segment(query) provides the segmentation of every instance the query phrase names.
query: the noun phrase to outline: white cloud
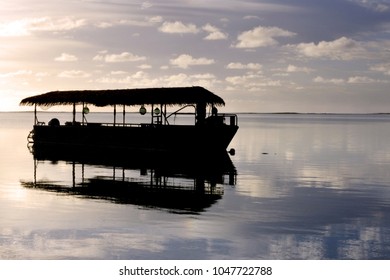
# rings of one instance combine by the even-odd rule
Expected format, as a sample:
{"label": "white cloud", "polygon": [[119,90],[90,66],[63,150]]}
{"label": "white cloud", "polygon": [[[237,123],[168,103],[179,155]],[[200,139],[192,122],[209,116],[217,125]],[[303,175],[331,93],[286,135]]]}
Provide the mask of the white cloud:
{"label": "white cloud", "polygon": [[35,74],[36,79],[39,81],[40,81],[44,78],[49,76],[51,75],[47,72],[39,72]]}
{"label": "white cloud", "polygon": [[0,78],[13,78],[13,77],[29,75],[33,74],[34,73],[30,70],[20,70],[16,71],[7,73],[0,73]]}
{"label": "white cloud", "polygon": [[143,79],[148,77],[148,74],[146,72],[142,71],[137,71],[136,73],[132,75],[132,78],[137,79]]}
{"label": "white cloud", "polygon": [[148,18],[148,22],[153,23],[161,23],[163,20],[164,19],[160,16],[156,16]]}
{"label": "white cloud", "polygon": [[216,79],[216,76],[214,74],[208,73],[204,73],[202,74],[195,74],[190,76],[197,79]]}
{"label": "white cloud", "polygon": [[77,19],[70,17],[50,18],[52,17],[41,17],[39,18],[29,18],[18,20],[2,23],[0,23],[0,37],[14,37],[29,36],[33,34],[33,32],[45,32],[43,31],[56,32],[67,31],[79,28],[86,24],[86,19]]}
{"label": "white cloud", "polygon": [[[137,73],[133,75],[128,75],[124,77],[115,77],[107,76],[96,79],[95,82],[103,84],[113,84],[111,85],[120,84],[130,84],[135,87],[135,86],[139,86],[139,80],[137,83],[137,79],[140,80],[140,78],[141,74],[137,74]],[[138,78],[136,77],[137,75],[138,77]]]}
{"label": "white cloud", "polygon": [[317,83],[330,84],[334,84],[338,85],[346,83],[344,79],[335,79],[337,78],[330,79],[326,79],[320,76],[318,76],[312,80]]}
{"label": "white cloud", "polygon": [[99,22],[94,25],[99,28],[106,29],[104,28],[109,28],[114,26],[114,23],[110,22],[102,21]]}
{"label": "white cloud", "polygon": [[176,66],[180,68],[186,69],[190,66],[195,65],[210,65],[215,63],[214,59],[210,59],[202,57],[200,58],[194,58],[190,55],[186,54],[183,54],[174,59],[171,59],[170,62],[171,64]]}
{"label": "white cloud", "polygon": [[260,91],[265,89],[263,88],[272,87],[278,87],[282,85],[281,81],[279,80],[273,80],[264,76],[259,73],[247,73],[247,74],[239,76],[229,76],[225,78],[225,81],[229,84],[228,89],[233,90],[241,89],[245,89],[251,92]]}
{"label": "white cloud", "polygon": [[300,67],[293,65],[289,64],[286,70],[286,71],[290,73],[302,72],[307,73],[313,72],[314,70],[310,68],[306,67]]}
{"label": "white cloud", "polygon": [[301,54],[307,57],[318,58],[329,58],[335,60],[350,60],[356,58],[360,58],[364,57],[365,50],[357,41],[344,37],[342,37],[336,40],[328,42],[326,41],[322,41],[317,44],[313,43],[301,43],[296,46],[296,50]]}
{"label": "white cloud", "polygon": [[61,31],[66,31],[76,29],[86,25],[87,21],[84,19],[77,19],[70,17],[63,17],[55,19],[48,17],[44,17],[46,18],[41,18],[40,20],[33,22],[30,26],[31,30],[36,31],[54,31],[52,32]]}
{"label": "white cloud", "polygon": [[174,21],[176,22],[164,22],[160,28],[159,29],[161,32],[166,33],[170,33],[175,34],[173,33],[179,34],[188,33],[192,33],[194,34],[199,32],[199,29],[193,24],[185,24],[179,21]]}
{"label": "white cloud", "polygon": [[139,65],[138,68],[143,69],[150,69],[153,67],[151,65],[147,64],[141,64],[143,65]]}
{"label": "white cloud", "polygon": [[172,86],[179,86],[185,84],[187,84],[190,78],[189,77],[189,76],[183,73],[178,73],[180,74],[172,75],[164,77],[165,82],[169,85]]}
{"label": "white cloud", "polygon": [[201,28],[205,31],[209,33],[204,39],[207,40],[223,40],[228,38],[228,35],[219,30],[217,27],[210,25],[212,24],[208,24],[204,26]]}
{"label": "white cloud", "polygon": [[291,37],[296,35],[295,33],[276,27],[265,27],[259,26],[251,30],[247,31],[240,34],[237,38],[238,42],[233,47],[240,48],[254,48],[271,46],[279,44],[275,38],[280,37]]}
{"label": "white cloud", "polygon": [[57,61],[62,62],[73,62],[78,60],[78,58],[74,55],[69,54],[65,53],[62,53],[59,57],[57,57],[53,60]]}
{"label": "white cloud", "polygon": [[145,60],[147,58],[143,56],[138,56],[128,52],[123,52],[119,54],[105,54],[103,51],[102,53],[97,55],[92,59],[95,61],[103,61],[109,63],[128,62],[132,62]]}
{"label": "white cloud", "polygon": [[96,27],[104,29],[105,28],[109,28],[117,26],[129,26],[142,27],[146,27],[153,26],[163,21],[163,18],[160,16],[154,16],[152,17],[147,17],[142,20],[126,19],[107,21],[100,21],[94,24]]}
{"label": "white cloud", "polygon": [[262,65],[257,63],[250,63],[246,64],[238,63],[230,63],[225,67],[228,69],[239,69],[239,70],[243,69],[254,70],[258,70],[262,69]]}
{"label": "white cloud", "polygon": [[373,71],[375,71],[383,73],[385,75],[390,75],[390,63],[382,63],[384,64],[379,64],[375,65],[370,68]]}
{"label": "white cloud", "polygon": [[91,76],[90,74],[84,71],[76,70],[72,70],[68,71],[64,71],[58,74],[58,77],[63,78],[86,78]]}
{"label": "white cloud", "polygon": [[166,76],[162,77],[159,82],[160,83],[164,85],[165,84],[172,87],[177,86],[199,85],[207,88],[211,88],[214,85],[220,82],[216,80],[213,75],[205,74],[187,75],[183,73],[178,73],[180,74]]}
{"label": "white cloud", "polygon": [[258,16],[252,15],[247,15],[249,16],[244,16],[243,19],[248,20],[257,19],[255,20],[260,20],[262,19]]}
{"label": "white cloud", "polygon": [[386,0],[382,1],[374,0],[348,0],[369,9],[373,10],[377,12],[386,12],[390,10],[390,4],[385,2],[387,1]]}
{"label": "white cloud", "polygon": [[157,78],[151,77],[147,72],[139,71],[133,74],[129,74],[123,77],[119,77],[107,76],[96,79],[95,82],[105,84],[109,84],[113,86],[120,84],[122,85],[125,84],[130,85],[133,87],[170,87],[179,86],[198,85],[203,86],[207,88],[211,87],[219,82],[213,74],[207,73],[201,74],[189,75],[182,73],[171,75],[160,76]]}
{"label": "white cloud", "polygon": [[340,85],[345,84],[363,84],[382,83],[387,83],[390,81],[374,79],[366,76],[356,76],[350,77],[346,79],[339,79],[335,78],[327,79],[320,76],[318,76],[312,80],[317,83],[328,84]]}
{"label": "white cloud", "polygon": [[152,5],[149,1],[146,1],[141,4],[141,9],[147,9],[153,7],[153,3]]}
{"label": "white cloud", "polygon": [[381,80],[370,78],[371,77],[361,76],[353,76],[355,77],[350,77],[347,82],[350,84],[362,84],[381,83],[387,83],[389,82],[385,80]]}
{"label": "white cloud", "polygon": [[111,71],[110,74],[113,75],[124,75],[128,73],[129,72],[121,71]]}
{"label": "white cloud", "polygon": [[362,76],[353,76],[355,77],[350,77],[347,82],[350,83],[372,83],[377,81],[373,79],[368,77]]}
{"label": "white cloud", "polygon": [[115,25],[130,26],[135,26],[144,27],[151,26],[162,21],[161,17],[152,17],[150,18],[146,18],[143,20],[132,20],[128,19],[124,20],[122,19],[115,23]]}
{"label": "white cloud", "polygon": [[16,21],[8,22],[0,24],[0,37],[12,37],[27,36],[31,34],[29,28],[28,29],[29,22],[26,20],[18,20]]}
{"label": "white cloud", "polygon": [[[5,84],[9,83],[16,84],[22,84],[26,85],[30,83],[32,80],[40,82],[45,78],[49,76],[50,76],[50,74],[46,72],[34,72],[31,70],[17,70],[19,71],[15,71],[6,73],[0,73],[0,84]],[[17,82],[14,81],[16,80]]]}

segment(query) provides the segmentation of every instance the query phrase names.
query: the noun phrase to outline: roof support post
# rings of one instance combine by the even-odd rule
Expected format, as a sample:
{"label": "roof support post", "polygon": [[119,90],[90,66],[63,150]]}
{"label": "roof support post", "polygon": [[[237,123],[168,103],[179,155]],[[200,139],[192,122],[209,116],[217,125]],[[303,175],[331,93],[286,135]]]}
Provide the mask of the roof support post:
{"label": "roof support post", "polygon": [[123,126],[125,126],[125,112],[126,114],[125,109],[125,104],[123,104],[123,117],[122,115],[123,119]]}
{"label": "roof support post", "polygon": [[114,126],[116,126],[116,104],[114,104]]}
{"label": "roof support post", "polygon": [[82,124],[84,125],[85,116],[84,109],[85,104],[83,101],[82,106]]}
{"label": "roof support post", "polygon": [[76,103],[73,103],[73,125],[76,121]]}
{"label": "roof support post", "polygon": [[37,125],[38,121],[37,116],[37,106],[35,103],[34,110],[34,125]]}
{"label": "roof support post", "polygon": [[152,105],[151,110],[151,124],[155,123],[154,122],[154,115],[153,117],[154,113],[154,104],[150,104]]}
{"label": "roof support post", "polygon": [[75,165],[76,165],[75,161],[72,161],[72,186],[74,189],[76,185],[76,181],[75,168],[76,170]]}
{"label": "roof support post", "polygon": [[164,121],[164,125],[168,124],[167,123],[166,108],[167,107],[165,103],[164,105],[164,109],[163,113]]}
{"label": "roof support post", "polygon": [[160,118],[161,116],[160,120],[160,124],[165,124],[165,116],[164,105],[162,104],[160,104]]}

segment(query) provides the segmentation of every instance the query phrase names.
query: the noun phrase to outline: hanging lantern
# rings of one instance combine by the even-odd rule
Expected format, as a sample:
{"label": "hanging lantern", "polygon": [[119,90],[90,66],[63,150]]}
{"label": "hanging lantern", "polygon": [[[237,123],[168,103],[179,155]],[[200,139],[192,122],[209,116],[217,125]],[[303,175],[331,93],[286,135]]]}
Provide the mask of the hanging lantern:
{"label": "hanging lantern", "polygon": [[154,115],[160,115],[160,110],[157,106],[154,110]]}
{"label": "hanging lantern", "polygon": [[141,115],[145,115],[147,111],[145,107],[143,106],[145,105],[142,105],[139,110],[139,112]]}
{"label": "hanging lantern", "polygon": [[39,107],[43,110],[45,111],[51,108],[53,106],[49,105],[40,105]]}
{"label": "hanging lantern", "polygon": [[90,111],[88,107],[86,105],[83,109],[83,113],[85,114],[88,114]]}

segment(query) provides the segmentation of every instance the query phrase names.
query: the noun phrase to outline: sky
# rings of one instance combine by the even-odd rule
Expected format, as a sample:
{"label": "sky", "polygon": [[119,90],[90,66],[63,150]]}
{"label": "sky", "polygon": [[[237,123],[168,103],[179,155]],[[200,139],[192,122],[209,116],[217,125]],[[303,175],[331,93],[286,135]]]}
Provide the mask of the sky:
{"label": "sky", "polygon": [[32,108],[19,106],[20,100],[25,97],[55,90],[106,89],[186,86],[202,86],[222,97],[227,105],[221,110],[229,112],[290,112],[313,113],[365,113],[390,112],[390,0],[185,0],[80,0],[2,0],[0,11],[0,111],[28,110]]}

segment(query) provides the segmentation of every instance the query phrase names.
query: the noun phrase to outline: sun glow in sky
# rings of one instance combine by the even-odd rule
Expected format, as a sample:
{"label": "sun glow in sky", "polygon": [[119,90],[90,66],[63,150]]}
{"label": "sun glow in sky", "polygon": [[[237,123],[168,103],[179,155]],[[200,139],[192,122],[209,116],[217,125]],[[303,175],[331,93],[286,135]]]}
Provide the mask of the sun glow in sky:
{"label": "sun glow in sky", "polygon": [[19,100],[28,96],[54,90],[85,89],[100,89],[186,86],[201,85],[219,95],[227,102],[226,111],[245,112],[276,112],[285,111],[308,112],[344,112],[349,113],[390,112],[390,0],[244,0],[180,1],[76,0],[4,0],[0,9],[0,91],[1,97],[0,110],[26,110],[28,107],[19,107]]}

